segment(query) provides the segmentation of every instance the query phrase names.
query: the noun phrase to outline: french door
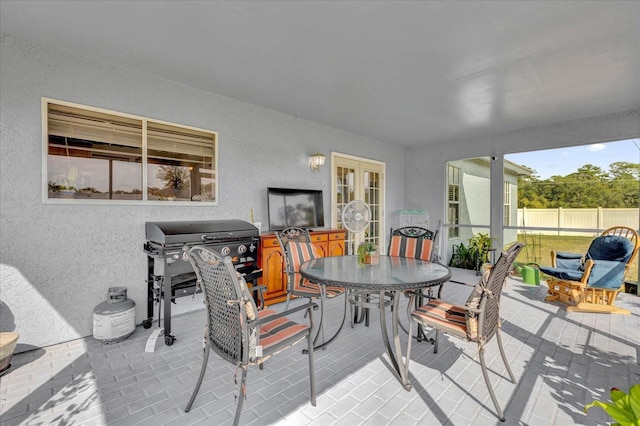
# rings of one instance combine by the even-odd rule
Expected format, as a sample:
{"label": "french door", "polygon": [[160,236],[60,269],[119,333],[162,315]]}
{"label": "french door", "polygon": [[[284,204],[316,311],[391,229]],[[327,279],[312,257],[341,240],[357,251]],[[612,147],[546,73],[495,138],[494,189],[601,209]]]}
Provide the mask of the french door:
{"label": "french door", "polygon": [[371,211],[371,220],[368,226],[361,232],[347,232],[345,244],[347,254],[355,254],[357,247],[361,242],[370,241],[377,245],[380,251],[384,251],[385,240],[384,235],[384,173],[385,163],[376,161],[332,152],[332,228],[345,229],[341,217],[343,208],[350,202],[356,200],[362,200],[368,205]]}

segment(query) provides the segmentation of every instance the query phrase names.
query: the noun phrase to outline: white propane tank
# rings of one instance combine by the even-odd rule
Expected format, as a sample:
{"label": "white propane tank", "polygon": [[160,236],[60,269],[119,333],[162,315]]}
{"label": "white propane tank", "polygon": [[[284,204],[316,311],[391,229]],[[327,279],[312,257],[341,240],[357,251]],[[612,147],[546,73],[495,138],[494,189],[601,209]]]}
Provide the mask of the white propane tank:
{"label": "white propane tank", "polygon": [[103,344],[110,344],[119,342],[125,339],[135,331],[135,302],[127,298],[127,287],[111,287],[108,291],[108,299],[95,307],[93,313],[93,337],[98,340],[101,340]]}

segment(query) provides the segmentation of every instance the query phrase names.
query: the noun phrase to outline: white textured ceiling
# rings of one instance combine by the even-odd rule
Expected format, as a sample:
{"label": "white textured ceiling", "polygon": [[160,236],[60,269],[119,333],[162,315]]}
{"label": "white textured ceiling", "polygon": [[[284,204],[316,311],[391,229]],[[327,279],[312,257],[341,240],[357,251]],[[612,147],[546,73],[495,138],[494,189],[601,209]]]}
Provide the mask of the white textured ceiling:
{"label": "white textured ceiling", "polygon": [[0,5],[0,32],[111,62],[368,137],[405,146],[416,146],[447,140],[484,135],[627,110],[640,107],[640,1],[562,1],[437,2],[337,1],[13,1],[1,0]]}

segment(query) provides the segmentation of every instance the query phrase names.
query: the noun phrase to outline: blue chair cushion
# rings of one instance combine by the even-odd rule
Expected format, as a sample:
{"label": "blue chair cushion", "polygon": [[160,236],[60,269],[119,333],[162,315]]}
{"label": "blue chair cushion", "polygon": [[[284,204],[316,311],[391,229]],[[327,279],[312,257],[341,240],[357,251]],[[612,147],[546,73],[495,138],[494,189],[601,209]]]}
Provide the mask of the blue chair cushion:
{"label": "blue chair cushion", "polygon": [[556,268],[565,269],[571,269],[578,270],[582,263],[582,255],[573,253],[563,252],[556,252]]}
{"label": "blue chair cushion", "polygon": [[608,235],[598,237],[593,240],[590,246],[586,256],[587,259],[613,261],[627,263],[632,255],[634,248],[633,243],[627,238],[619,236]]}
{"label": "blue chair cushion", "polygon": [[603,260],[596,260],[594,266],[591,271],[588,282],[588,287],[607,288],[616,289],[622,286],[624,279],[626,262],[611,261]]}
{"label": "blue chair cushion", "polygon": [[[591,270],[587,286],[601,288],[618,288],[622,285],[624,277],[626,264],[623,262],[600,260],[594,261],[594,266]],[[544,273],[560,280],[576,281],[580,282],[584,273],[579,270],[547,267],[541,266],[540,270]]]}

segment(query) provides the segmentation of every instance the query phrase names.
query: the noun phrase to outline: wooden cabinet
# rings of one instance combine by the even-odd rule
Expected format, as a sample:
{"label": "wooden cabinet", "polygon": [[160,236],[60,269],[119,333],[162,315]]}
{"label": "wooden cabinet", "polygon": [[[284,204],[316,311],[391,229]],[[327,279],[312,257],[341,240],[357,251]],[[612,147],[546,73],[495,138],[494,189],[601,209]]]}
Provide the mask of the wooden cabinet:
{"label": "wooden cabinet", "polygon": [[[258,259],[259,264],[263,271],[263,276],[258,281],[259,284],[267,287],[267,293],[265,296],[265,303],[269,305],[286,300],[286,287],[288,278],[285,272],[285,258],[275,234],[274,233],[260,235],[260,249]],[[319,255],[324,257],[329,256],[341,256],[345,254],[345,238],[346,232],[343,230],[318,230],[314,231],[310,231],[311,242],[316,248]]]}

